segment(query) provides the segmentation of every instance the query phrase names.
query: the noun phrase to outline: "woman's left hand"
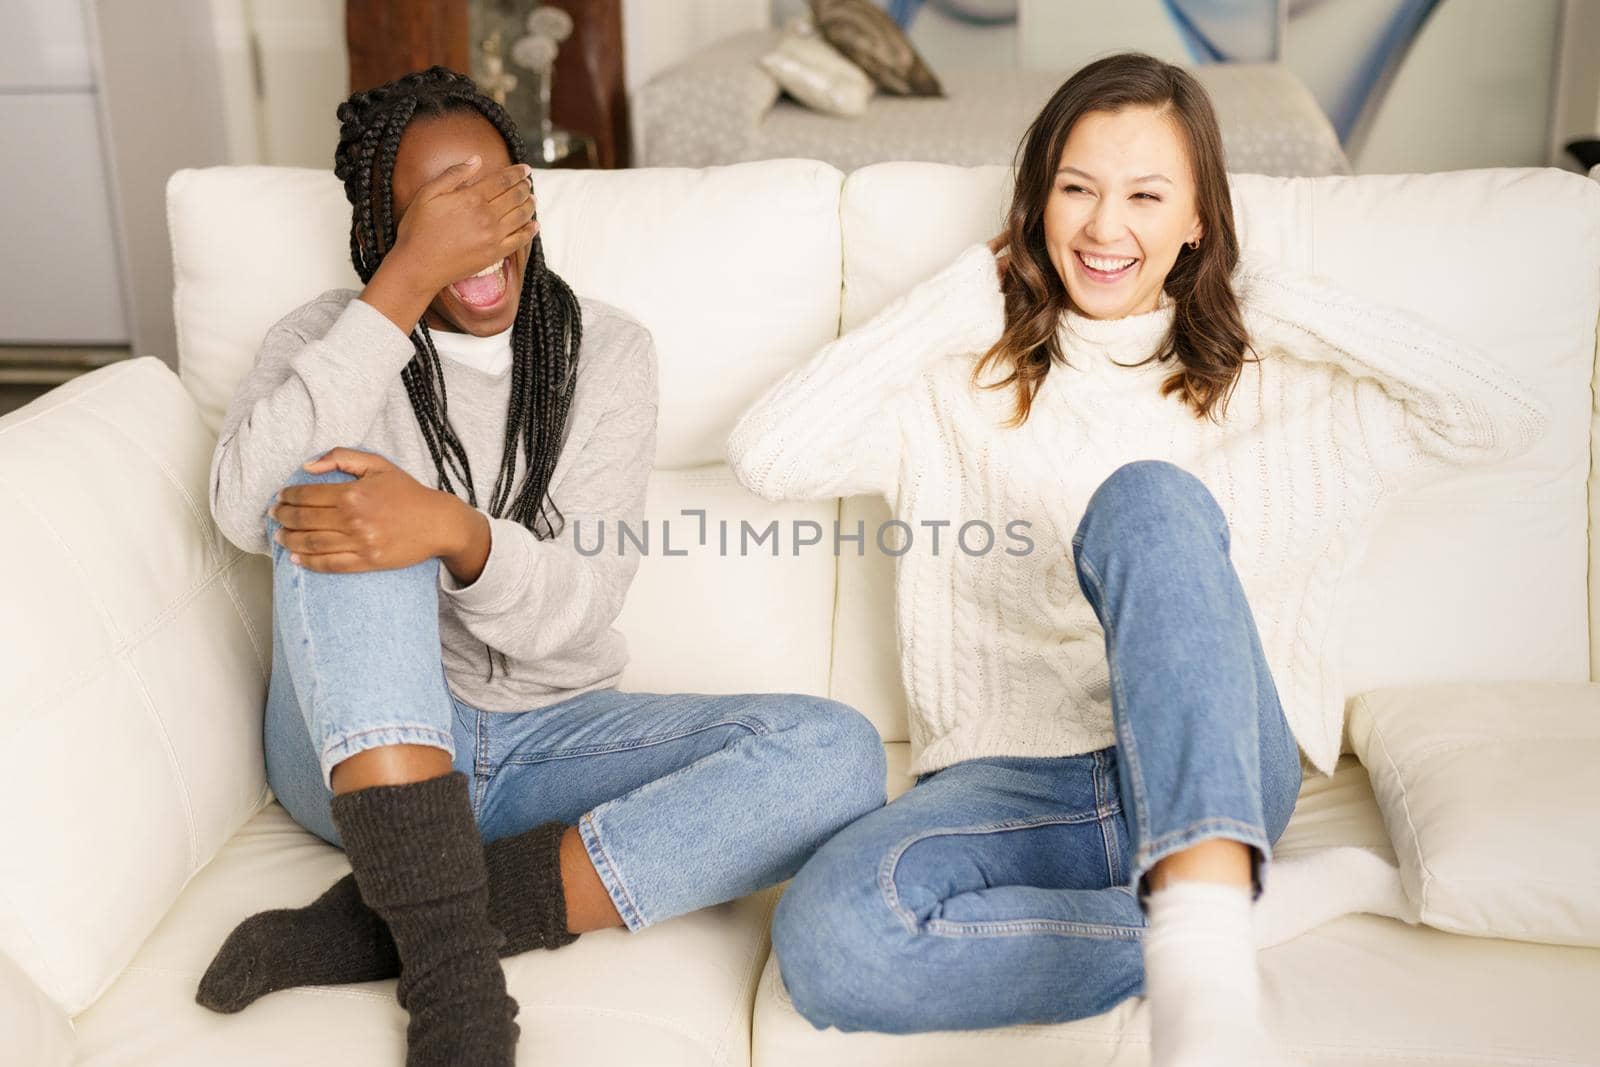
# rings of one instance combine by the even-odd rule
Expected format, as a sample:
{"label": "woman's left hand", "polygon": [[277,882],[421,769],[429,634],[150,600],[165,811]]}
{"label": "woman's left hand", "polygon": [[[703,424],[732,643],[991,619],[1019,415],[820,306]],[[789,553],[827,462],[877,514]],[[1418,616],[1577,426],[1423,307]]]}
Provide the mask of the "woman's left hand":
{"label": "woman's left hand", "polygon": [[997,272],[1003,279],[1009,264],[1009,229],[998,234],[987,242],[987,245],[996,258],[996,266]]}
{"label": "woman's left hand", "polygon": [[312,473],[340,470],[357,476],[354,482],[286,485],[269,513],[282,525],[275,538],[292,553],[291,561],[313,572],[348,573],[403,568],[442,554],[441,533],[449,528],[447,506],[456,498],[419,484],[412,476],[380,455],[339,447],[304,465]]}

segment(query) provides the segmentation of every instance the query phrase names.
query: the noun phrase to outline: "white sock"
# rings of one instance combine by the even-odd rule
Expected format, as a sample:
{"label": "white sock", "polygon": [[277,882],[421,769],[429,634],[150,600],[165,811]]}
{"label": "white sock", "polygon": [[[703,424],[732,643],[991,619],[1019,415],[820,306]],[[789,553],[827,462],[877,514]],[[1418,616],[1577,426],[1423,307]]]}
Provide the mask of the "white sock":
{"label": "white sock", "polygon": [[1294,1062],[1276,1053],[1262,1023],[1250,889],[1221,884],[1193,881],[1174,881],[1149,896],[1148,925],[1143,949],[1146,974],[1146,996],[1150,1012],[1153,1067],[1263,1067]]}
{"label": "white sock", "polygon": [[1353,912],[1375,913],[1417,925],[1421,913],[1405,894],[1398,870],[1372,851],[1344,845],[1274,859],[1265,876],[1265,891],[1255,907],[1255,942],[1258,948],[1270,947],[1289,940],[1328,921]]}

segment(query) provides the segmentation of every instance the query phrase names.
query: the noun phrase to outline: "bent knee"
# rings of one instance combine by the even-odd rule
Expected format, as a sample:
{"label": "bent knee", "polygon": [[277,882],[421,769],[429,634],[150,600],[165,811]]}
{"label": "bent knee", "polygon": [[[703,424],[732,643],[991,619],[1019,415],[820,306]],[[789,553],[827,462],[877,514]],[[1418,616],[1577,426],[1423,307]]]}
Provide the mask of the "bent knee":
{"label": "bent knee", "polygon": [[882,915],[874,914],[874,881],[869,871],[847,869],[833,858],[819,853],[796,877],[779,901],[772,923],[772,947],[788,997],[798,1013],[819,1030],[830,1026],[845,1031],[877,1028],[883,1025],[876,1012],[877,995],[895,972],[892,918],[886,906],[879,904]]}
{"label": "bent knee", "polygon": [[849,820],[882,806],[886,798],[886,760],[882,739],[873,723],[852,706],[827,698],[811,698],[794,728],[808,757],[809,770],[837,794]]}
{"label": "bent knee", "polygon": [[1081,545],[1092,532],[1116,529],[1120,534],[1132,526],[1145,534],[1154,528],[1186,523],[1226,534],[1227,527],[1224,513],[1211,492],[1199,478],[1175,464],[1161,460],[1140,460],[1121,465],[1100,484],[1091,496],[1074,537],[1074,545]]}

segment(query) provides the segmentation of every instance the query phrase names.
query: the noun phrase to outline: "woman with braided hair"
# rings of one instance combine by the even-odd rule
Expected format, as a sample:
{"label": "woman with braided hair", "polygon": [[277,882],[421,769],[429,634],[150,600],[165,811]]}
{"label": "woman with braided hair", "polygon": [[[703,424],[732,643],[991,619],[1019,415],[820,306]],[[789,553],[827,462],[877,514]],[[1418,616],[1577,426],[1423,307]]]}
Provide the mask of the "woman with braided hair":
{"label": "woman with braided hair", "polygon": [[[227,1013],[283,987],[400,978],[396,995],[409,1012],[409,1064],[512,1064],[519,1030],[498,957],[568,943],[583,932],[616,925],[636,929],[785,880],[829,836],[883,801],[883,753],[874,728],[849,706],[801,694],[669,695],[618,692],[627,643],[612,627],[639,561],[637,552],[578,553],[576,526],[639,521],[655,448],[658,379],[650,334],[617,308],[576,295],[545,263],[523,142],[508,115],[464,76],[436,66],[351,97],[337,111],[343,127],[334,165],[352,206],[351,255],[363,289],[328,291],[274,324],[228,408],[212,463],[211,504],[220,529],[240,547],[273,557],[274,655],[264,726],[268,783],[295,821],[345,850],[353,871],[306,907],[258,913],[233,930],[202,979],[196,1000]],[[492,489],[480,473],[498,465]]]}

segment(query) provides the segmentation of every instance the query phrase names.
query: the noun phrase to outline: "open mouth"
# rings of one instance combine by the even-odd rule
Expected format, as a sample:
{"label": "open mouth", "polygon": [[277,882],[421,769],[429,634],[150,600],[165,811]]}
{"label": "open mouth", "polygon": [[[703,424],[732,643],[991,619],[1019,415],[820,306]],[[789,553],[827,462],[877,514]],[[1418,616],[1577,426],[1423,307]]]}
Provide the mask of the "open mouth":
{"label": "open mouth", "polygon": [[1094,281],[1104,283],[1113,283],[1127,277],[1140,261],[1133,257],[1116,257],[1092,255],[1075,250],[1075,255],[1085,275]]}
{"label": "open mouth", "polygon": [[509,256],[499,262],[471,276],[451,284],[450,289],[462,303],[477,309],[486,310],[497,306],[504,297],[507,286],[507,278],[509,267]]}

